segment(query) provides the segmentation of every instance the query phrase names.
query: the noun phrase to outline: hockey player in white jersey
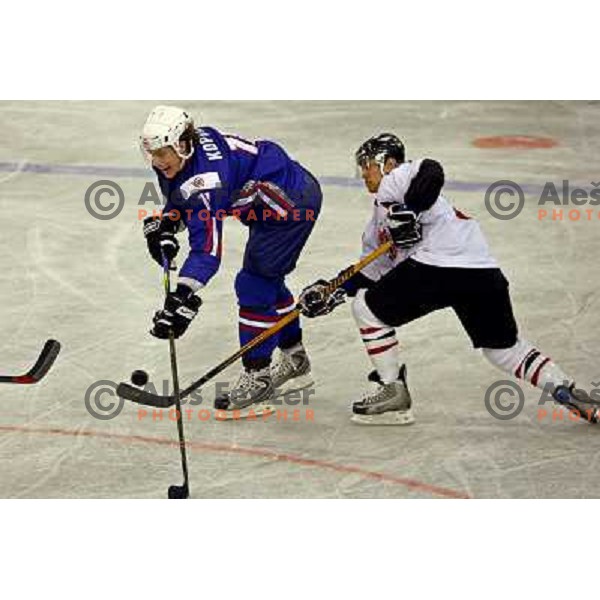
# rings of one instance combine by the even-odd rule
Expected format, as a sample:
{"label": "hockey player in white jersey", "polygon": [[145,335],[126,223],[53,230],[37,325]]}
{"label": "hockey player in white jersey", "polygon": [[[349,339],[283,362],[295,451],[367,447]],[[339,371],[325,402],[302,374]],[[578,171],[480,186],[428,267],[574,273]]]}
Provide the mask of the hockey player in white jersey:
{"label": "hockey player in white jersey", "polygon": [[352,405],[353,421],[362,424],[409,424],[413,422],[412,402],[406,381],[406,365],[400,365],[396,328],[439,309],[453,308],[476,349],[497,368],[542,389],[549,385],[555,400],[594,424],[600,419],[600,410],[561,368],[534,346],[519,335],[509,294],[509,284],[490,252],[478,223],[453,207],[441,192],[444,184],[444,171],[437,161],[426,159],[405,162],[405,148],[394,134],[381,134],[364,142],[355,154],[367,188],[375,196],[373,214],[363,234],[363,256],[388,239],[395,241],[392,251],[369,265],[340,291],[328,296],[321,280],[304,289],[299,299],[303,315],[314,317],[326,314],[344,301],[346,294],[354,297],[352,311],[374,370],[369,376],[373,388]]}

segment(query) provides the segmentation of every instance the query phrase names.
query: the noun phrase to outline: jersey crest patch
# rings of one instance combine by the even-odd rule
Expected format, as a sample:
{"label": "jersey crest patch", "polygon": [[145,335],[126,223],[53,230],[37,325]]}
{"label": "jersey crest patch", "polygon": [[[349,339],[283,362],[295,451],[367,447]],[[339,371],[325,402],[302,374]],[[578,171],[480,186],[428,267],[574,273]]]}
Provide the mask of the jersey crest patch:
{"label": "jersey crest patch", "polygon": [[180,186],[182,197],[186,200],[190,198],[193,195],[200,192],[212,190],[221,187],[221,180],[218,172],[205,172],[191,177]]}

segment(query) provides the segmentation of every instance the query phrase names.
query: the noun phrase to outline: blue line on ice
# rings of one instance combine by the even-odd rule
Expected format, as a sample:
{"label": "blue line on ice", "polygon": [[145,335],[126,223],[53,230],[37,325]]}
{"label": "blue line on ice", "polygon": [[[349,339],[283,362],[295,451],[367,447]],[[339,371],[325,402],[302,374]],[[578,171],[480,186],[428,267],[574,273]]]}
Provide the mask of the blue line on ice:
{"label": "blue line on ice", "polygon": [[[89,165],[44,164],[32,163],[0,162],[0,172],[13,172],[43,174],[87,175],[110,178],[114,177],[143,178],[154,179],[154,175],[149,169],[138,167],[129,167]],[[446,181],[445,189],[451,191],[461,191],[484,192],[494,182],[490,181],[473,182],[467,181]],[[361,179],[352,177],[330,176],[321,176],[317,174],[320,183],[325,186],[355,187],[360,188],[364,185]],[[543,185],[527,184],[519,184],[526,194],[539,194],[543,190]]]}

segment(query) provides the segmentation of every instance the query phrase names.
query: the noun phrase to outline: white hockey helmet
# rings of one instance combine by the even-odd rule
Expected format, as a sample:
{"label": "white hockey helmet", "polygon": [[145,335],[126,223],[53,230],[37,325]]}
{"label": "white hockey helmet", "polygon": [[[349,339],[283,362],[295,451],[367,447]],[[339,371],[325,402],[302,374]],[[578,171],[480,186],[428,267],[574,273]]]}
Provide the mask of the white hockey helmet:
{"label": "white hockey helmet", "polygon": [[182,134],[194,126],[193,120],[189,113],[179,107],[159,105],[151,111],[144,125],[140,139],[140,145],[145,158],[151,161],[151,151],[170,146],[180,158],[186,160],[194,153],[193,143],[189,139],[189,149],[186,154],[184,145],[181,141]]}

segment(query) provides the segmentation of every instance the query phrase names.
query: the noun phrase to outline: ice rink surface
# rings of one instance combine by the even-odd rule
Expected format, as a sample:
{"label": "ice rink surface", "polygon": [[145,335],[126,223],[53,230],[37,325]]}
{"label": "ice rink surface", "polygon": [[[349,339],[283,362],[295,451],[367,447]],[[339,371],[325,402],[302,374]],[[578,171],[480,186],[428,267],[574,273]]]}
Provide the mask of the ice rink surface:
{"label": "ice rink surface", "polygon": [[[165,497],[167,486],[181,481],[175,422],[141,417],[135,405],[126,404],[117,418],[95,420],[85,406],[86,391],[96,380],[126,381],[134,368],[146,369],[154,381],[169,378],[168,346],[147,334],[152,313],[162,303],[160,270],[147,256],[138,216],[138,201],[146,181],[153,182],[152,172],[146,171],[135,142],[152,102],[48,103],[1,102],[0,107],[0,229],[2,233],[0,372],[20,372],[33,362],[45,338],[56,337],[64,344],[62,353],[46,380],[35,386],[3,386],[0,390],[0,497]],[[586,389],[600,380],[598,266],[600,251],[598,207],[590,220],[539,221],[537,199],[544,182],[567,180],[587,188],[600,180],[600,104],[564,102],[368,102],[184,102],[198,121],[242,136],[275,139],[323,181],[324,210],[295,273],[289,280],[294,293],[318,277],[330,277],[359,256],[361,231],[372,210],[369,197],[354,176],[353,151],[374,132],[394,131],[405,140],[409,157],[431,156],[441,161],[446,169],[446,196],[481,222],[493,251],[510,280],[514,306],[522,334],[553,358]],[[185,421],[193,498],[449,498],[599,497],[600,429],[583,423],[539,418],[538,392],[523,384],[527,400],[522,414],[509,421],[494,420],[483,405],[486,388],[503,376],[473,350],[452,311],[437,312],[398,331],[418,421],[410,427],[358,427],[349,421],[351,403],[362,394],[370,368],[347,305],[326,318],[303,324],[317,384],[310,402],[312,421],[303,406],[265,422],[219,422],[201,419],[199,409],[210,408],[215,385],[207,385],[204,405],[193,407],[192,421]],[[201,313],[178,346],[182,384],[188,383],[237,350],[237,309],[232,283],[241,260],[246,231],[238,222],[226,222],[222,269],[204,292]],[[495,220],[484,207],[484,193],[492,181],[513,180],[527,189],[525,210],[513,220]],[[124,210],[113,221],[92,219],[83,202],[86,189],[100,178],[114,180],[127,197]],[[475,138],[505,135],[541,136],[556,139],[557,147],[541,149],[483,149],[473,146]],[[237,375],[238,364],[218,379],[223,382]]]}

